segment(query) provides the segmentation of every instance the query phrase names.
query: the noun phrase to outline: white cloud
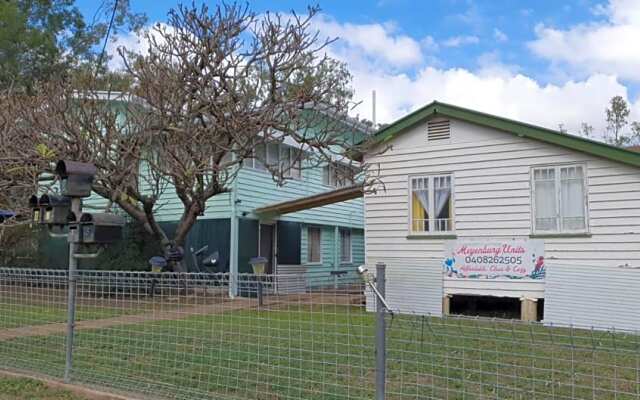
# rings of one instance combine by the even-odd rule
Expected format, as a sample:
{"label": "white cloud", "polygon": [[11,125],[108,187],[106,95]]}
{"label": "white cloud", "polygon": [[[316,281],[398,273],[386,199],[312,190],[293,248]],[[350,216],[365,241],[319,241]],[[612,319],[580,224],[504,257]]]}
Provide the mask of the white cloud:
{"label": "white cloud", "polygon": [[423,56],[420,43],[409,36],[397,34],[395,25],[391,23],[381,24],[362,24],[340,23],[327,15],[320,15],[314,22],[314,27],[324,34],[332,38],[337,36],[339,40],[334,47],[334,51],[343,52],[359,52],[363,56],[376,61],[382,61],[391,66],[398,67],[406,67],[420,64],[423,60]]}
{"label": "white cloud", "polygon": [[550,27],[540,24],[535,29],[537,39],[529,43],[529,47],[534,53],[555,63],[565,65],[576,71],[587,74],[598,73],[613,74],[625,79],[640,81],[640,53],[638,45],[640,38],[640,0],[612,0],[606,5],[601,5],[592,11],[604,17],[604,21],[576,25],[564,30]]}
{"label": "white cloud", "polygon": [[451,37],[447,39],[442,44],[447,47],[457,47],[465,45],[473,44],[477,44],[479,42],[479,38],[477,36],[469,35],[465,35],[461,36],[457,36]]}
{"label": "white cloud", "polygon": [[497,50],[490,52],[486,52],[480,55],[477,59],[478,69],[476,72],[477,75],[485,77],[487,76],[502,77],[509,77],[518,73],[521,69],[518,65],[508,64],[501,61],[500,54]]}
{"label": "white cloud", "polygon": [[428,35],[421,40],[420,43],[423,48],[428,51],[436,51],[440,48],[438,44],[432,36]]}
{"label": "white cloud", "polygon": [[[583,121],[592,125],[597,135],[605,131],[604,110],[612,96],[621,95],[628,99],[627,89],[613,73],[593,73],[580,80],[565,79],[561,84],[542,84],[532,77],[524,75],[518,66],[503,63],[497,51],[485,53],[478,57],[476,70],[441,67],[438,60],[429,56],[428,51],[438,50],[438,44],[430,35],[420,41],[397,33],[394,24],[341,24],[325,15],[317,26],[322,35],[343,37],[329,48],[329,54],[348,63],[353,76],[356,99],[363,101],[352,113],[364,118],[371,118],[371,91],[375,89],[377,93],[377,122],[388,123],[434,100],[446,102],[555,129],[561,123],[572,133],[578,132]],[[114,45],[110,44],[108,50],[113,55],[118,44],[143,53],[149,44],[135,35],[125,35]],[[631,104],[632,112],[629,120],[640,120],[640,96]],[[629,15],[617,15],[607,8],[607,18],[626,21]],[[122,66],[117,58],[111,61],[111,66]]]}
{"label": "white cloud", "polygon": [[124,62],[118,51],[119,47],[135,53],[148,54],[149,41],[145,34],[146,31],[157,40],[161,40],[156,30],[157,28],[165,30],[172,31],[173,28],[163,23],[159,23],[147,28],[145,31],[137,32],[128,32],[123,35],[118,35],[114,41],[109,41],[106,50],[107,54],[111,57],[108,64],[109,68],[113,70],[122,70],[124,67]]}
{"label": "white cloud", "polygon": [[[626,97],[626,88],[613,76],[597,74],[581,81],[570,81],[560,85],[542,85],[535,80],[522,74],[515,74],[502,71],[498,74],[482,74],[459,68],[441,69],[426,66],[413,78],[405,74],[395,74],[376,73],[372,71],[354,71],[356,94],[362,96],[363,102],[356,111],[361,113],[361,117],[370,118],[371,102],[369,97],[372,89],[377,91],[377,110],[378,122],[388,123],[434,100],[445,102],[555,129],[561,123],[572,133],[579,132],[581,122],[587,122],[594,127],[595,135],[601,135],[605,127],[605,120],[604,110],[610,98],[615,95],[622,95]],[[640,119],[640,99],[633,106],[632,119]]]}
{"label": "white cloud", "polygon": [[494,39],[498,42],[504,42],[508,40],[508,36],[498,28],[494,28],[493,35]]}

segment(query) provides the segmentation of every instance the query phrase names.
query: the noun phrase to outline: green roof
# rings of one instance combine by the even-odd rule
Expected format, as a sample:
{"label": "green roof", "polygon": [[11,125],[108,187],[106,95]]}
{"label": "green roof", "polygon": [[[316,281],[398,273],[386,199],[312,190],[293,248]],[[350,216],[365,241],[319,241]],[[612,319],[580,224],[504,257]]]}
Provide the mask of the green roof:
{"label": "green roof", "polygon": [[552,144],[630,165],[640,167],[640,153],[617,147],[600,142],[529,124],[440,102],[435,101],[397,120],[376,132],[374,136],[376,142],[385,143],[415,125],[424,121],[432,116],[445,116],[492,128],[519,136]]}

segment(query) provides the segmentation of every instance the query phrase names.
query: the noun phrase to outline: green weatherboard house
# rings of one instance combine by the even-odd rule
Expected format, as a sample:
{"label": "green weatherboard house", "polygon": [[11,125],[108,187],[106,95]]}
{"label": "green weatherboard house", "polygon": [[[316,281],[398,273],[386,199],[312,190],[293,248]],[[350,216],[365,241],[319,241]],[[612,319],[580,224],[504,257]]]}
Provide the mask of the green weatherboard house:
{"label": "green weatherboard house", "polygon": [[[282,186],[277,185],[270,174],[258,160],[245,160],[228,193],[216,195],[208,201],[206,210],[191,230],[185,248],[185,261],[190,271],[194,270],[191,250],[208,245],[208,253],[219,252],[219,270],[234,273],[252,273],[249,261],[252,257],[261,256],[268,259],[267,273],[310,273],[316,276],[331,276],[331,271],[343,271],[353,275],[356,267],[364,262],[363,202],[361,188],[341,181],[334,167],[325,166],[292,170],[290,179]],[[182,213],[182,204],[173,191],[169,189],[162,194],[156,216],[169,232]],[[295,148],[283,143],[268,149],[256,148],[268,162],[272,162],[270,156],[286,157]],[[366,128],[350,120],[344,134],[364,134]],[[104,199],[95,196],[85,201],[86,205],[96,206],[104,203]],[[109,99],[114,99],[113,91]]]}

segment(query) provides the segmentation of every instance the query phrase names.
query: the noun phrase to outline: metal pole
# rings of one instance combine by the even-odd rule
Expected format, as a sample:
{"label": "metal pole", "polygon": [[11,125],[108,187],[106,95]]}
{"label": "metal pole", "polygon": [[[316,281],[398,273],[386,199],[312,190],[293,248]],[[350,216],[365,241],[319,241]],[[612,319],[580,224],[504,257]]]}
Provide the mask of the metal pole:
{"label": "metal pole", "polygon": [[[76,277],[77,265],[76,251],[77,243],[73,239],[69,244],[69,260],[68,283],[68,310],[66,338],[66,359],[64,375],[64,382],[69,383],[71,379],[71,375],[73,355],[73,347],[75,320],[77,275]],[[77,219],[81,214],[81,198],[71,198],[71,209],[75,214]],[[80,229],[78,226],[76,229]]]}
{"label": "metal pole", "polygon": [[381,296],[376,296],[376,400],[385,400],[386,382],[386,338],[385,305],[382,299],[385,295],[385,271],[386,265],[380,262],[376,264],[376,284],[377,290]]}

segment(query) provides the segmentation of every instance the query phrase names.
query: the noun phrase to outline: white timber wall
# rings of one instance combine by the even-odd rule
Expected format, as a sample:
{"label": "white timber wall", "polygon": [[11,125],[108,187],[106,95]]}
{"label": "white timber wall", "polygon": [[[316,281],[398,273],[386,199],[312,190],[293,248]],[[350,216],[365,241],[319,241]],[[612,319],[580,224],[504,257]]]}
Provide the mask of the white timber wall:
{"label": "white timber wall", "polygon": [[640,330],[640,314],[637,309],[640,299],[640,268],[625,268],[608,266],[579,269],[569,265],[554,265],[549,268],[546,279],[544,321],[545,325],[564,326],[569,326],[607,330],[613,329],[631,331],[637,334]]}
{"label": "white timber wall", "polygon": [[[442,305],[443,291],[441,265],[435,262],[415,265],[401,264],[386,264],[385,275],[385,299],[393,311],[408,314],[442,316]],[[366,309],[371,312],[376,310],[376,296],[367,284],[365,291]],[[376,276],[376,265],[370,265],[369,270]]]}
{"label": "white timber wall", "polygon": [[[366,263],[372,266],[380,260],[398,268],[402,265],[423,265],[443,258],[444,238],[409,238],[409,201],[408,188],[409,176],[450,173],[454,176],[454,203],[455,235],[460,238],[503,237],[529,238],[532,233],[530,173],[531,167],[580,162],[587,166],[589,234],[578,237],[562,236],[544,238],[547,264],[574,265],[578,268],[593,268],[597,266],[640,265],[640,169],[605,159],[458,120],[451,120],[451,139],[427,143],[427,121],[416,125],[385,144],[392,147],[379,155],[375,153],[365,158],[366,163],[380,167],[381,181],[385,185],[378,188],[377,193],[365,195],[365,227]],[[449,293],[544,298],[544,282],[520,282],[508,280],[467,280],[444,278],[444,292]]]}

